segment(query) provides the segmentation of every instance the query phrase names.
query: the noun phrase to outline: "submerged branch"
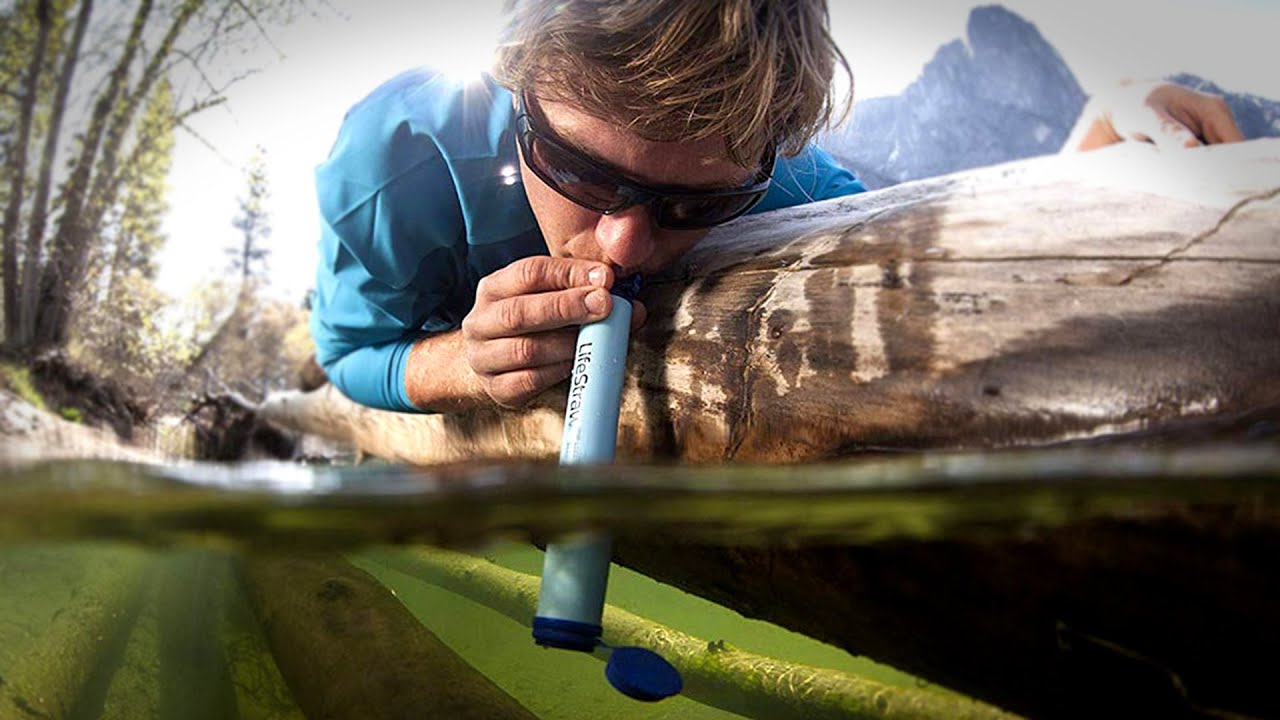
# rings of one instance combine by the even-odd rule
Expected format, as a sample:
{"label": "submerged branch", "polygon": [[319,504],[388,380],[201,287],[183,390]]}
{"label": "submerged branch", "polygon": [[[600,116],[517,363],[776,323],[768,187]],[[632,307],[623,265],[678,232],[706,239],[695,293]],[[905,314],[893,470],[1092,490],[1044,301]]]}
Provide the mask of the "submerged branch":
{"label": "submerged branch", "polygon": [[[707,642],[612,606],[606,606],[604,614],[605,642],[611,645],[637,645],[659,652],[678,669],[685,681],[685,695],[702,703],[751,717],[766,717],[773,720],[858,719],[918,719],[977,720],[1015,717],[996,709],[961,697],[951,697],[938,692],[890,686],[843,672],[795,664],[739,650],[721,642]],[[527,626],[536,612],[539,578],[506,569],[481,558],[444,550],[419,548],[410,550],[368,550],[360,556],[442,587],[487,606]]]}
{"label": "submerged branch", "polygon": [[452,720],[535,720],[533,715],[479,672],[470,667],[421,624],[381,583],[337,556],[292,557],[257,556],[247,559],[244,576],[249,598],[282,673],[307,717],[338,719],[448,718]]}

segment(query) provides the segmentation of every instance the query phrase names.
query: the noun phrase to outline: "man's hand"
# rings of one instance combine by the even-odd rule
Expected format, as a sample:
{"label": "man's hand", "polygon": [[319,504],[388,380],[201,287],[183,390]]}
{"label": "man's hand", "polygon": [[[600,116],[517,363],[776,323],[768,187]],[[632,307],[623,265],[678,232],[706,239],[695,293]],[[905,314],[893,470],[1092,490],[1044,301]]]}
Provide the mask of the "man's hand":
{"label": "man's hand", "polygon": [[1064,150],[1086,151],[1129,140],[1153,143],[1162,149],[1194,147],[1199,145],[1241,141],[1243,137],[1222,97],[1192,90],[1175,84],[1161,82],[1124,85],[1113,93],[1091,99],[1086,105],[1077,124],[1064,146]]}
{"label": "man's hand", "polygon": [[[615,282],[612,268],[600,262],[539,256],[522,259],[482,279],[477,288],[475,306],[461,324],[465,358],[483,390],[497,405],[519,408],[541,392],[569,377],[579,325],[605,318],[612,308],[612,299],[607,290]],[[644,323],[644,306],[637,302],[633,306],[632,328]]]}

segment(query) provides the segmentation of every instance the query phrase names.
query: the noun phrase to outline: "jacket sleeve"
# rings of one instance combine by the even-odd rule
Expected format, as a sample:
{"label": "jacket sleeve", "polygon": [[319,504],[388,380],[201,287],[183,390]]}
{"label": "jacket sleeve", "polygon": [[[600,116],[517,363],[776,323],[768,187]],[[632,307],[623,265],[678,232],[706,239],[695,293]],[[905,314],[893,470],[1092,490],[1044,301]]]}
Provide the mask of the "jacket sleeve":
{"label": "jacket sleeve", "polygon": [[403,383],[409,350],[453,291],[465,264],[466,246],[463,222],[450,172],[431,138],[412,132],[407,122],[394,120],[395,113],[359,106],[349,114],[328,161],[316,169],[316,185],[322,224],[319,263],[310,325],[317,349],[317,360],[335,386],[354,401],[371,407],[414,412]]}
{"label": "jacket sleeve", "polygon": [[831,155],[811,143],[804,151],[791,158],[779,158],[775,164],[773,181],[767,195],[751,212],[759,213],[862,192],[866,189],[850,171],[838,164]]}

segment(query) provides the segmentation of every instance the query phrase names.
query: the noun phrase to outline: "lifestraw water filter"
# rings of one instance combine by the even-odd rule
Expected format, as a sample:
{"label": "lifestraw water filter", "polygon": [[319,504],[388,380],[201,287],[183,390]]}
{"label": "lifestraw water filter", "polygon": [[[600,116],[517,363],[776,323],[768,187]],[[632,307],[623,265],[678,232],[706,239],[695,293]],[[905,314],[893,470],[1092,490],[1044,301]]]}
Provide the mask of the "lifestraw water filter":
{"label": "lifestraw water filter", "polygon": [[[631,317],[631,300],[640,287],[639,275],[615,284],[612,311],[606,319],[582,326],[578,336],[568,395],[560,459],[561,465],[609,464],[614,460],[622,386],[624,377]],[[611,554],[611,538],[601,534],[588,534],[547,544],[536,616],[533,622],[533,636],[537,645],[586,652],[605,646],[601,640],[603,611]],[[683,683],[676,669],[655,653],[639,647],[611,648],[605,676],[616,689],[637,700],[656,701],[680,692]]]}

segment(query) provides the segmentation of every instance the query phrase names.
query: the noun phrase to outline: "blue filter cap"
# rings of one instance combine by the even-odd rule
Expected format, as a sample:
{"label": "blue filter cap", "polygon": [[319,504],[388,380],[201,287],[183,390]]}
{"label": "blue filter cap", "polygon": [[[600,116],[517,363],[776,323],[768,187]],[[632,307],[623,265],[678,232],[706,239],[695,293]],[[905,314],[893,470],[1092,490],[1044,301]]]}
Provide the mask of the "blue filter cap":
{"label": "blue filter cap", "polygon": [[598,644],[602,629],[600,625],[555,618],[536,616],[533,622],[532,627],[535,643],[542,646],[585,652],[592,652]]}
{"label": "blue filter cap", "polygon": [[643,278],[638,272],[620,279],[616,279],[614,284],[610,291],[614,295],[629,301],[635,299],[638,295],[643,286]]}
{"label": "blue filter cap", "polygon": [[613,650],[605,668],[606,678],[615,689],[636,700],[654,702],[680,693],[683,686],[682,678],[674,667],[655,652],[639,647],[621,647]]}

